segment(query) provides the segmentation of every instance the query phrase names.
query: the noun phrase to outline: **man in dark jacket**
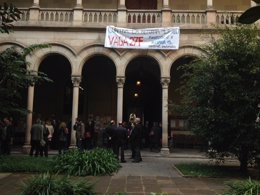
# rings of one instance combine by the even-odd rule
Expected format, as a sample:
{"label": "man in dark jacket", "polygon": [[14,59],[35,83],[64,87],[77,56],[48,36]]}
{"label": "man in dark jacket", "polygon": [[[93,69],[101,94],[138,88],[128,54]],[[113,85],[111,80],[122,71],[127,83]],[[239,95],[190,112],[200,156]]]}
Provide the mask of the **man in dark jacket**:
{"label": "man in dark jacket", "polygon": [[3,125],[2,129],[1,130],[1,138],[2,146],[1,150],[2,149],[1,153],[5,155],[10,155],[11,148],[11,144],[13,135],[13,127],[12,123],[10,119],[6,117],[6,118],[3,119],[4,124]]}
{"label": "man in dark jacket", "polygon": [[41,120],[39,119],[37,119],[36,123],[32,125],[31,132],[31,145],[30,156],[33,156],[34,149],[36,158],[39,154],[41,146],[40,143],[41,139],[43,139],[43,131],[44,127],[41,123]]}
{"label": "man in dark jacket", "polygon": [[124,148],[127,140],[128,132],[126,128],[124,128],[122,122],[119,122],[119,126],[114,129],[113,142],[113,150],[119,160],[119,150],[121,150],[121,162],[124,163],[126,162],[124,156]]}
{"label": "man in dark jacket", "polygon": [[140,123],[140,118],[136,118],[135,121],[134,127],[132,131],[131,132],[129,139],[131,146],[132,148],[133,146],[134,154],[134,160],[131,162],[137,163],[142,161],[140,149],[141,149],[142,133],[142,127]]}

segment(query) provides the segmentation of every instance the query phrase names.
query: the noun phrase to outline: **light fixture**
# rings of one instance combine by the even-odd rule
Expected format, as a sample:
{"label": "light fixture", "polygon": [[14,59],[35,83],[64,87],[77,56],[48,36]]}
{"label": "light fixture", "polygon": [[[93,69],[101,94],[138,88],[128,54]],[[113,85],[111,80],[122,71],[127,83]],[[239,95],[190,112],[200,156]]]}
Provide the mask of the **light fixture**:
{"label": "light fixture", "polygon": [[139,95],[138,93],[134,93],[134,97],[136,98],[140,96]]}
{"label": "light fixture", "polygon": [[139,80],[137,80],[136,83],[137,86],[140,86],[141,85],[141,81]]}

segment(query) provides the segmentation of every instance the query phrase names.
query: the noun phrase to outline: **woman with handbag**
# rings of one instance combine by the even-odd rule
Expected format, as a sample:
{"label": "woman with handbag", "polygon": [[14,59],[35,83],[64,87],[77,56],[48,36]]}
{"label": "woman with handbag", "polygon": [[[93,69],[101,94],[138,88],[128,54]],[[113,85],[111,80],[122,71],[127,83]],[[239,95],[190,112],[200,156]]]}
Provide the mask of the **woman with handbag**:
{"label": "woman with handbag", "polygon": [[59,126],[58,135],[58,144],[59,142],[58,146],[59,154],[63,154],[67,148],[67,140],[68,130],[67,126],[65,122],[61,122]]}

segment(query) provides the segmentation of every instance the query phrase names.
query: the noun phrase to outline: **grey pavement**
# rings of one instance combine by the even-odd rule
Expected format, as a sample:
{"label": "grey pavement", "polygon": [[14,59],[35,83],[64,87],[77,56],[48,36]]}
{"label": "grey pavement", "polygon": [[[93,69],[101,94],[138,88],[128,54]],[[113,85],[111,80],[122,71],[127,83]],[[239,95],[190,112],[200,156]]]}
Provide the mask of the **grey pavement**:
{"label": "grey pavement", "polygon": [[[177,149],[167,156],[164,156],[159,153],[146,151],[142,151],[142,155],[143,161],[139,163],[132,163],[130,158],[130,151],[126,151],[126,163],[121,163],[122,167],[118,172],[111,176],[101,176],[97,177],[89,176],[84,178],[95,184],[95,191],[99,194],[114,194],[117,192],[126,193],[129,195],[151,195],[152,192],[158,195],[181,195],[212,195],[221,194],[228,189],[226,182],[232,180],[227,178],[193,178],[185,177],[176,169],[174,165],[181,162],[197,162],[206,163],[210,161],[205,155],[197,150],[179,150]],[[0,195],[14,195],[19,194],[21,183],[33,175],[30,174],[19,173],[0,173]],[[19,151],[15,151],[12,155],[19,154]],[[56,154],[56,151],[51,151],[52,156]]]}

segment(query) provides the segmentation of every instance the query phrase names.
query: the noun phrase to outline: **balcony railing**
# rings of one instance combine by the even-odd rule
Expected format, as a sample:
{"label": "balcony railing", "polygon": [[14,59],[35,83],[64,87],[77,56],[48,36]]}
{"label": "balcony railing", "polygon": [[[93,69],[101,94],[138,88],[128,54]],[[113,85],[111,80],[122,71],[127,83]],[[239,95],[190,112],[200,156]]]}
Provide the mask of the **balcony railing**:
{"label": "balcony railing", "polygon": [[234,12],[217,11],[216,19],[216,23],[219,24],[224,24],[229,25],[236,24],[240,15],[243,13],[241,12],[236,12],[232,11]]}
{"label": "balcony railing", "polygon": [[29,9],[18,9],[23,13],[19,16],[21,16],[20,21],[28,21],[29,20],[29,16],[30,14]]}
{"label": "balcony railing", "polygon": [[83,22],[85,23],[108,24],[113,24],[117,23],[117,16],[118,18],[117,10],[108,10],[104,11],[96,10],[83,10]]}
{"label": "balcony railing", "polygon": [[73,20],[73,10],[59,9],[40,9],[39,17],[39,21],[44,21],[44,22],[48,21],[53,22],[72,22]]}
{"label": "balcony railing", "polygon": [[175,24],[206,24],[207,22],[207,15],[205,11],[173,11],[172,14],[172,23]]}
{"label": "balcony railing", "polygon": [[22,8],[21,11],[22,12],[20,21],[18,21],[15,25],[21,26],[32,25],[40,25],[42,26],[47,25],[60,27],[58,26],[66,26],[69,22],[71,27],[75,26],[98,27],[104,27],[107,25],[122,25],[126,27],[141,26],[142,28],[152,26],[158,26],[178,25],[189,28],[193,26],[196,28],[202,25],[213,23],[221,25],[231,25],[236,24],[238,17],[243,13],[238,11],[217,11],[199,10],[200,11],[189,10],[180,11],[172,10],[120,10],[120,15],[118,10],[106,9],[101,10],[93,9],[61,9],[39,8],[30,8],[26,9]]}
{"label": "balcony railing", "polygon": [[128,10],[127,13],[127,23],[132,24],[161,24],[162,20],[162,15],[161,11],[155,10]]}

